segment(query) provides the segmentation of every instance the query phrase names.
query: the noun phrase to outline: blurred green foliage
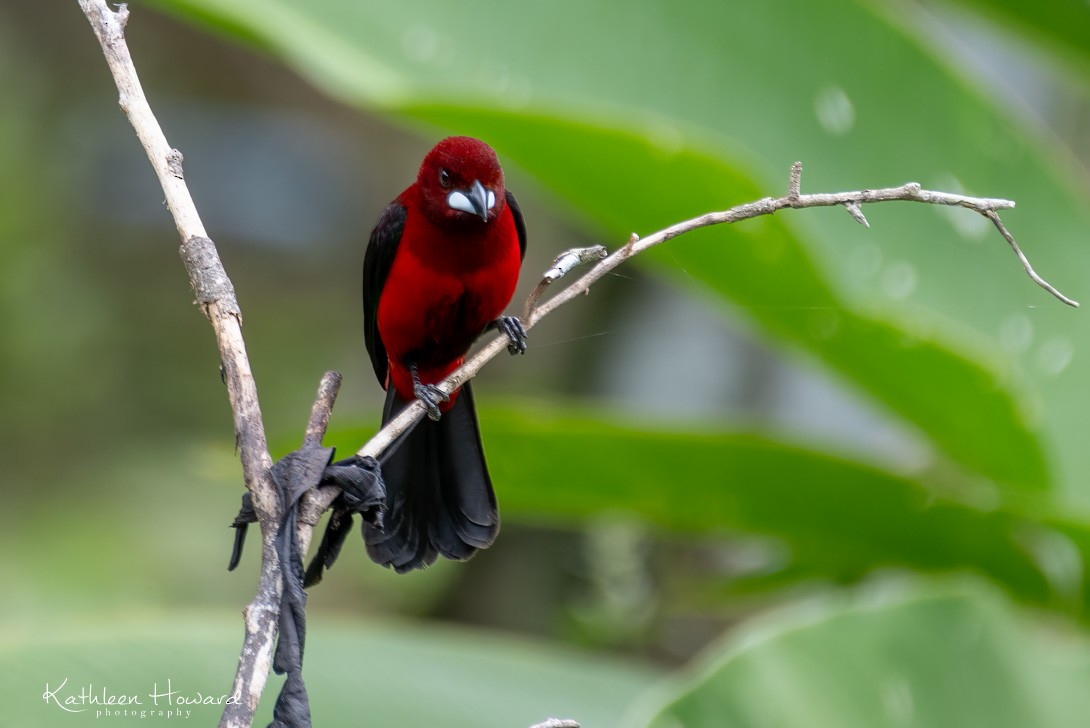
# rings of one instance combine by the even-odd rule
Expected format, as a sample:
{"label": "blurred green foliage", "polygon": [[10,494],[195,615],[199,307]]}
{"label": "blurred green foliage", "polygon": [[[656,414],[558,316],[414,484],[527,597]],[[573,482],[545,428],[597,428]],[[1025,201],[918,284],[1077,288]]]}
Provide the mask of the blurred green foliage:
{"label": "blurred green foliage", "polygon": [[[552,711],[583,715],[588,723],[608,724],[657,679],[656,671],[605,657],[591,657],[532,641],[386,622],[362,625],[356,620],[333,619],[308,631],[308,679],[315,725],[358,726],[362,715],[367,723],[429,725],[444,723],[485,726],[531,725]],[[174,691],[189,699],[199,694],[221,700],[232,679],[239,629],[233,614],[176,612],[170,615],[146,614],[122,627],[113,622],[90,622],[40,638],[14,637],[2,651],[0,657],[22,666],[6,687],[12,699],[5,701],[5,721],[10,725],[53,725],[131,721],[181,722],[187,725],[213,725],[222,709],[214,705],[179,705],[164,697],[155,702],[148,693]],[[86,713],[72,715],[56,704],[86,688],[98,695],[136,695],[142,702],[135,715],[98,715],[110,706],[89,705]],[[267,725],[272,717],[272,699],[260,709],[254,725]],[[190,710],[189,714],[139,716],[139,710]],[[58,700],[42,700],[46,682]],[[270,690],[278,690],[282,678],[272,677]],[[164,654],[171,654],[170,665],[164,665]],[[487,709],[482,709],[482,695],[487,695]]]}
{"label": "blurred green foliage", "polygon": [[935,589],[912,594],[887,586],[858,594],[854,600],[832,599],[825,603],[808,603],[761,623],[752,624],[745,635],[716,646],[689,677],[676,681],[676,690],[665,689],[662,704],[649,701],[650,727],[709,726],[833,725],[846,727],[893,726],[1081,726],[1088,706],[1081,686],[1090,668],[1084,637],[1063,645],[1033,632],[1000,600],[980,591]]}
{"label": "blurred green foliage", "polygon": [[[1090,654],[1083,638],[1009,604],[1006,598],[1086,624],[1090,529],[1083,389],[1090,380],[1088,324],[1028,281],[996,232],[970,212],[910,204],[869,207],[867,230],[836,209],[793,212],[678,238],[535,329],[529,357],[488,367],[479,387],[484,435],[506,525],[499,545],[470,562],[399,578],[373,568],[353,545],[312,597],[307,675],[319,721],[356,726],[358,710],[377,722],[520,725],[565,712],[591,725],[1075,725],[1086,709],[1076,689]],[[330,440],[351,452],[375,429],[379,400],[360,346],[357,291],[364,232],[436,135],[475,133],[496,146],[532,225],[524,289],[555,253],[598,234],[609,246],[710,210],[781,192],[791,161],[804,161],[803,192],[920,183],[928,187],[1017,200],[1005,219],[1040,272],[1076,299],[1088,275],[1086,161],[1073,156],[1090,138],[1085,69],[1090,7],[1050,0],[1028,11],[1011,2],[579,2],[520,4],[247,0],[159,0],[132,4],[129,43],[168,138],[186,153],[187,177],[239,293],[267,422],[279,453],[293,447],[320,371],[335,367],[347,375]],[[51,725],[67,718],[40,699],[44,683],[64,678],[137,690],[151,674],[214,691],[227,682],[235,649],[225,617],[248,599],[255,554],[233,576],[221,572],[239,490],[225,400],[207,327],[189,304],[170,222],[75,3],[63,20],[36,6],[0,9],[0,80],[15,103],[0,105],[0,307],[7,325],[0,360],[6,507],[0,514],[0,577],[14,586],[0,603],[0,662],[26,677],[0,688],[15,724]],[[619,385],[618,350],[668,330],[689,332],[686,348],[658,352],[652,378]],[[827,382],[830,400],[788,395],[778,408],[808,415],[809,427],[784,426],[773,396],[753,411],[706,384],[733,380],[744,402],[753,389],[790,390],[798,380]],[[874,603],[874,586],[848,598],[829,585],[854,584],[890,572],[982,574],[1003,590],[908,580]],[[684,662],[728,625],[728,639],[658,690],[647,689],[660,666]],[[661,326],[626,313],[645,300],[688,302]],[[498,635],[506,628],[576,644],[562,653]],[[800,609],[754,614],[815,588],[824,595]],[[423,617],[475,623],[490,635],[422,625]],[[647,407],[646,390],[675,392],[676,408]],[[56,50],[47,60],[29,39],[46,32]],[[601,661],[588,647],[618,650],[629,664]],[[892,433],[892,445],[877,447],[869,429]],[[796,372],[790,381],[765,378],[777,366]],[[735,367],[753,355],[758,375]],[[394,626],[391,612],[418,620]]]}

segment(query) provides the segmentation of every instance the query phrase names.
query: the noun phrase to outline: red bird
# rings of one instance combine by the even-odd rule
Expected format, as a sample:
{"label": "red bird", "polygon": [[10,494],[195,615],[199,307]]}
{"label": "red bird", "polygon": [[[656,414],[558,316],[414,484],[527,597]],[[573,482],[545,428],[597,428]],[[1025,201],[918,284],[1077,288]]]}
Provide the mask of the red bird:
{"label": "red bird", "polygon": [[509,335],[511,354],[526,352],[525,332],[517,318],[501,316],[513,296],[527,242],[522,213],[513,195],[505,190],[504,176],[493,148],[470,137],[450,137],[438,143],[424,158],[416,181],[385,209],[370,237],[363,268],[363,300],[366,344],[377,378],[387,391],[382,421],[384,425],[414,399],[422,399],[430,417],[404,436],[383,458],[382,471],[388,492],[383,528],[365,524],[364,537],[371,560],[401,572],[428,566],[440,555],[461,561],[493,543],[499,530],[498,510],[483,451],[471,390],[468,382],[446,400],[435,385],[461,365],[472,342],[488,328],[497,328]]}

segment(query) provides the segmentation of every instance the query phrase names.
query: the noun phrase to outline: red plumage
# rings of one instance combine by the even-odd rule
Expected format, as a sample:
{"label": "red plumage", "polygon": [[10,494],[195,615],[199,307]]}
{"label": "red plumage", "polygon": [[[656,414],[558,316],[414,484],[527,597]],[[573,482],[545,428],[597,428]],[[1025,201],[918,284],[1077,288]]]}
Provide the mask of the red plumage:
{"label": "red plumage", "polygon": [[[363,287],[366,343],[377,378],[388,390],[383,422],[390,420],[408,401],[431,396],[426,386],[437,383],[460,365],[473,341],[500,317],[515,291],[527,237],[518,204],[505,187],[503,173],[492,148],[470,137],[451,137],[440,142],[424,159],[417,178],[384,212],[371,235],[365,258]],[[468,384],[430,412],[438,421],[423,420],[381,463],[388,492],[384,530],[364,527],[368,550],[374,561],[405,571],[430,564],[438,554],[461,560],[492,543],[498,530],[498,514],[480,439]]]}
{"label": "red plumage", "polygon": [[[407,362],[417,363],[421,383],[438,383],[461,364],[468,348],[487,325],[502,315],[516,288],[522,255],[514,216],[506,201],[503,175],[492,149],[477,140],[462,137],[445,140],[424,159],[417,182],[404,191],[397,200],[407,211],[401,239],[378,302],[377,326],[388,357],[390,382],[404,400],[415,397]],[[444,193],[470,184],[476,179],[496,197],[487,222],[475,215],[448,207]],[[445,189],[438,178],[442,169],[451,177]],[[444,412],[454,404],[450,400],[439,407]]]}

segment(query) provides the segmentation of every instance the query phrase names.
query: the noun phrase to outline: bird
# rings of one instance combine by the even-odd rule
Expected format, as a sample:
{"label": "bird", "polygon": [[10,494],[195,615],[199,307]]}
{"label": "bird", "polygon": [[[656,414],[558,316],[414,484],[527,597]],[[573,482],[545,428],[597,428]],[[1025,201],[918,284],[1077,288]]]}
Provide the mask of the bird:
{"label": "bird", "polygon": [[424,402],[428,417],[404,435],[379,459],[387,491],[382,523],[364,523],[364,541],[371,560],[401,573],[430,566],[439,556],[462,561],[495,542],[500,524],[497,502],[485,459],[470,383],[445,396],[436,385],[462,364],[471,345],[484,332],[493,328],[507,334],[511,354],[526,353],[526,331],[517,317],[502,315],[514,295],[526,247],[526,229],[521,209],[508,189],[495,151],[485,142],[468,136],[452,136],[439,141],[424,158],[415,181],[384,209],[370,235],[363,264],[363,304],[365,343],[377,380],[387,390],[381,419],[384,426],[415,398]]}

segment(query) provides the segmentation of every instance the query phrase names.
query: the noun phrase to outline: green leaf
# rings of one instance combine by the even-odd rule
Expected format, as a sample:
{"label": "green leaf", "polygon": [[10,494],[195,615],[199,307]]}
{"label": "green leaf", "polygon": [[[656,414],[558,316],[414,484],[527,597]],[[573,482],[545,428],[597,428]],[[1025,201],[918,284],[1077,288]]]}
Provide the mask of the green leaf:
{"label": "green leaf", "polygon": [[[568,526],[583,525],[602,513],[628,512],[662,528],[688,534],[744,534],[776,537],[787,546],[787,559],[781,571],[759,577],[775,580],[856,580],[883,568],[896,567],[935,572],[968,570],[988,576],[1019,599],[1087,619],[1090,587],[1083,578],[1081,565],[1090,561],[1090,529],[1085,524],[1048,518],[1003,502],[995,489],[986,485],[957,490],[752,433],[677,430],[609,420],[530,402],[511,409],[483,408],[480,420],[503,517]],[[361,442],[369,433],[364,429],[331,432],[331,441]]]}
{"label": "green leaf", "polygon": [[[448,628],[381,622],[364,625],[334,620],[320,613],[311,615],[304,674],[315,724],[329,727],[371,725],[527,726],[551,716],[572,716],[597,726],[615,726],[628,705],[658,677],[653,670],[575,651],[551,648],[537,643]],[[242,636],[237,616],[171,613],[119,622],[88,623],[0,635],[0,666],[5,667],[4,724],[41,727],[97,725],[111,716],[95,716],[103,706],[90,705],[85,713],[69,713],[43,698],[47,683],[53,691],[67,678],[61,697],[77,693],[90,684],[92,693],[139,696],[144,710],[171,709],[165,697],[156,706],[149,693],[173,690],[190,697],[198,692],[218,698],[229,692]],[[268,725],[282,679],[271,676],[254,725]],[[173,715],[195,725],[212,725],[220,718],[220,706],[192,705],[191,716]],[[134,717],[119,716],[113,723]]]}
{"label": "green leaf", "polygon": [[1071,60],[1085,69],[1090,66],[1090,7],[1078,0],[1043,0],[1030,4],[1013,0],[956,0],[961,4],[987,18],[1004,26],[1013,33],[1026,37],[1058,55],[1063,60]]}
{"label": "green leaf", "polygon": [[[654,0],[626,4],[622,13],[608,3],[565,0],[547,4],[419,3],[353,4],[321,0],[302,6],[283,2],[162,0],[166,8],[219,18],[221,29],[239,26],[335,96],[449,129],[481,135],[579,211],[605,227],[616,243],[691,216],[783,190],[791,161],[805,160],[804,191],[893,185],[915,176],[925,184],[1017,198],[1021,212],[1009,222],[1045,274],[1059,275],[1061,288],[1090,265],[1090,252],[1074,244],[1089,221],[1076,196],[1052,166],[1049,146],[1006,118],[875,7],[846,0],[819,3],[670,3]],[[972,213],[912,206],[868,211],[874,230],[859,229],[842,211],[815,211],[697,235],[653,259],[657,268],[680,279],[686,273],[754,318],[764,329],[816,357],[925,433],[946,456],[996,482],[1037,490],[1053,482],[1042,437],[1060,457],[1062,478],[1090,468],[1090,452],[1073,436],[1071,398],[1052,385],[1077,368],[1084,377],[1090,363],[1070,355],[1087,334],[1070,330],[1068,312],[1027,281],[999,237],[978,225]],[[1002,352],[994,337],[1012,329],[1011,353]],[[1027,375],[1046,393],[1046,402],[1027,393]]]}
{"label": "green leaf", "polygon": [[1043,633],[992,593],[976,589],[898,589],[892,594],[865,592],[851,599],[832,599],[765,618],[736,630],[739,635],[709,649],[697,670],[677,680],[654,705],[638,714],[627,724],[655,728],[745,728],[749,726],[869,728],[924,726],[931,728],[981,726],[1021,728],[1025,726],[1075,727],[1084,725],[1090,701],[1083,687],[1090,678],[1090,645],[1080,636]]}

